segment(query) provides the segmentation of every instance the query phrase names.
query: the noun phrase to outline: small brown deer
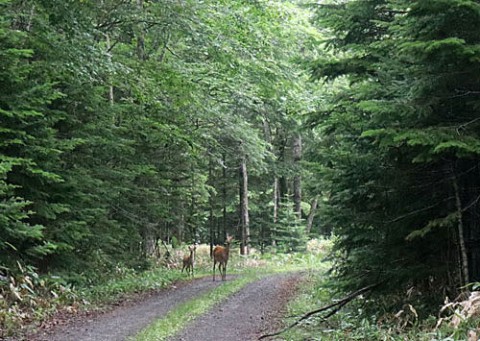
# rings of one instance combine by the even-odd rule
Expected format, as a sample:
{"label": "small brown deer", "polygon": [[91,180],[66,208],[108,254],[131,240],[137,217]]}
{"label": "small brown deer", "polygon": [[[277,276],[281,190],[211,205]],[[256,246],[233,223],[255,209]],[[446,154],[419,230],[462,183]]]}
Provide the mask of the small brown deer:
{"label": "small brown deer", "polygon": [[222,281],[226,281],[226,269],[228,261],[230,245],[234,237],[227,235],[227,240],[226,238],[225,246],[216,246],[213,251],[213,262],[214,260],[213,269],[213,281],[215,281],[215,268],[217,263],[219,264],[218,269],[221,275]]}
{"label": "small brown deer", "polygon": [[185,268],[187,274],[194,276],[194,269],[195,255],[196,245],[192,245],[194,246],[189,246],[190,254],[183,257],[183,261],[182,274]]}

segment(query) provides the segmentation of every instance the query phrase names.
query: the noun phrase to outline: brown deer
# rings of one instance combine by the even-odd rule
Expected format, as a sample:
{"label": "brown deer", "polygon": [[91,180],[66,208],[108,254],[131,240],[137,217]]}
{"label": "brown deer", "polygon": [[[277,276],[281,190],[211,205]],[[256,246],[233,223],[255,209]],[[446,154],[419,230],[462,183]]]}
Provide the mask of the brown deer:
{"label": "brown deer", "polygon": [[196,245],[192,245],[194,246],[189,246],[190,254],[183,257],[183,264],[182,271],[183,273],[184,269],[186,270],[187,274],[191,274],[193,277],[194,273],[194,267],[195,255]]}
{"label": "brown deer", "polygon": [[216,246],[213,251],[213,262],[214,260],[213,269],[213,281],[215,281],[215,268],[217,263],[219,264],[218,269],[221,275],[222,281],[226,281],[226,269],[228,261],[230,245],[234,237],[227,235],[227,240],[226,238],[225,246]]}

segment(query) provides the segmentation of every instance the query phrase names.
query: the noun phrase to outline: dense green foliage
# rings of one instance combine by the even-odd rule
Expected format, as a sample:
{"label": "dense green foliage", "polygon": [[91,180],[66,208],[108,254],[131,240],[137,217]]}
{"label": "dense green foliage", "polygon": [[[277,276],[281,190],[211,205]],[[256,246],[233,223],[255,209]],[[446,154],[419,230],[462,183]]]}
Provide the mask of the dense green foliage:
{"label": "dense green foliage", "polygon": [[311,69],[314,79],[327,79],[335,84],[311,122],[320,135],[317,158],[322,165],[318,180],[329,199],[324,211],[338,238],[335,272],[347,288],[354,289],[373,283],[382,283],[382,288],[401,305],[407,301],[421,299],[423,304],[440,303],[445,294],[454,298],[463,284],[480,280],[478,243],[480,232],[478,221],[479,176],[479,77],[480,35],[474,27],[480,18],[480,5],[477,1],[457,0],[407,1],[364,0],[360,1],[337,1],[317,7],[316,23],[329,29],[332,37],[327,44],[335,51],[335,57],[316,61]]}
{"label": "dense green foliage", "polygon": [[[291,179],[304,171],[293,163],[290,149],[292,136],[298,134],[299,116],[307,111],[314,98],[311,94],[313,88],[298,61],[315,55],[319,36],[309,23],[307,12],[295,5],[281,2],[261,3],[246,1],[90,1],[1,0],[0,5],[0,51],[2,62],[0,82],[0,264],[3,275],[18,272],[17,262],[35,266],[40,273],[62,273],[75,281],[94,281],[111,275],[117,265],[143,269],[162,243],[203,242],[222,243],[227,232],[239,236],[238,168],[241,158],[246,158],[249,175],[250,229],[253,246],[270,244],[277,239],[279,244],[289,235],[288,226],[294,225],[297,236],[304,226],[303,221],[282,219],[273,224],[273,177],[282,178],[286,185],[282,192],[284,215],[290,215]],[[272,232],[274,228],[283,229],[282,239]],[[306,191],[303,200],[310,200]]]}
{"label": "dense green foliage", "polygon": [[[470,0],[331,0],[304,7],[304,1],[88,0],[0,0],[0,288],[4,293],[17,278],[30,289],[29,278],[47,274],[60,275],[62,282],[88,284],[105,281],[118,272],[144,270],[167,244],[177,246],[186,243],[222,243],[228,232],[245,245],[278,251],[302,251],[309,236],[332,231],[335,236],[332,273],[345,291],[379,283],[373,308],[392,312],[413,301],[418,312],[434,311],[445,296],[455,297],[464,285],[480,280],[480,168],[479,103],[480,83],[480,34],[476,26],[480,19],[480,3]],[[309,225],[318,202],[320,219]],[[16,301],[15,291],[7,295]]]}

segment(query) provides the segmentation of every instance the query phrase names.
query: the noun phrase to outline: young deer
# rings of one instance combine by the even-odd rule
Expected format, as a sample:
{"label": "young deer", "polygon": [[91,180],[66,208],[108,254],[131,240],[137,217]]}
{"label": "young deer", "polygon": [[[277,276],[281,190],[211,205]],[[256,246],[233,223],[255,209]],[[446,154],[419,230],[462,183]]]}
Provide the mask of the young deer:
{"label": "young deer", "polygon": [[217,263],[219,264],[218,267],[220,273],[222,278],[222,282],[226,280],[226,269],[229,256],[229,252],[230,244],[233,239],[233,237],[228,235],[225,243],[225,247],[221,246],[216,246],[213,251],[213,258],[214,262],[213,267],[213,281],[215,281],[215,268]]}
{"label": "young deer", "polygon": [[189,246],[190,253],[189,255],[185,255],[183,259],[183,263],[182,272],[186,269],[187,274],[191,274],[193,277],[194,271],[194,267],[195,255],[196,245],[192,245],[194,246]]}

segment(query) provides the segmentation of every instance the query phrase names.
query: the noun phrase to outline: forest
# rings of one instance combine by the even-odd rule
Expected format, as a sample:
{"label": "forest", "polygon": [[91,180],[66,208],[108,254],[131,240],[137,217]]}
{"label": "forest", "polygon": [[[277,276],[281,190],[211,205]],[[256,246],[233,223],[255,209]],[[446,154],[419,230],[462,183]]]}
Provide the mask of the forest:
{"label": "forest", "polygon": [[[308,240],[323,239],[333,244],[325,258],[329,263],[327,287],[341,296],[363,288],[371,288],[361,308],[351,310],[374,324],[389,314],[410,309],[417,322],[405,321],[405,326],[417,328],[449,301],[472,298],[480,281],[480,57],[480,2],[472,0],[94,0],[0,0],[0,298],[0,338],[13,330],[27,304],[22,295],[48,296],[51,288],[82,288],[102,284],[122,273],[141,274],[159,266],[172,250],[195,244],[214,246],[233,236],[243,258],[253,250],[261,255],[306,253]],[[457,328],[480,334],[471,317],[480,315],[480,307]]]}

